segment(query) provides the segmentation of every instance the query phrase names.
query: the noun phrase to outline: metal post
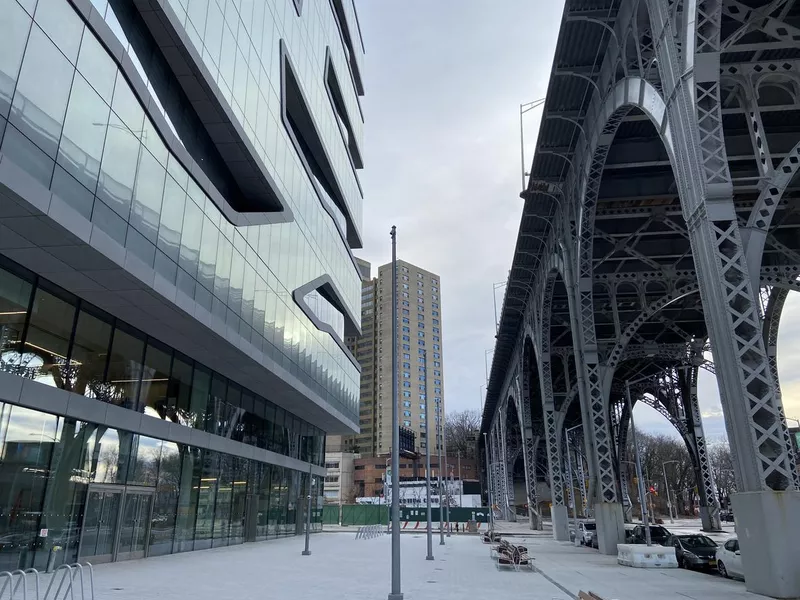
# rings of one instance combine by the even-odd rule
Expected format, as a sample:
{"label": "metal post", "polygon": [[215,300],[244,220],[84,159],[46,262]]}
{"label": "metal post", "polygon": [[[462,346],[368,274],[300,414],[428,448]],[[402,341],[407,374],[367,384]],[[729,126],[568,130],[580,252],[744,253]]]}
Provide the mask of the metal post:
{"label": "metal post", "polygon": [[309,475],[308,486],[307,507],[306,524],[305,539],[305,549],[300,553],[304,556],[308,556],[312,554],[309,548],[310,540],[311,517],[312,483],[312,468],[309,464]]}
{"label": "metal post", "polygon": [[575,534],[574,545],[577,546],[581,545],[579,538],[578,517],[577,500],[575,494],[571,459],[569,435],[571,431],[582,426],[578,425],[566,430],[566,445],[568,468],[569,491],[573,502],[573,509]]}
{"label": "metal post", "polygon": [[423,357],[425,364],[425,381],[426,403],[425,445],[426,447],[426,487],[427,509],[427,526],[426,530],[427,538],[427,553],[426,560],[434,560],[434,556],[432,550],[432,519],[430,474],[431,468],[429,438],[429,415],[428,404],[429,400],[428,393],[428,373],[427,350],[423,349]]}
{"label": "metal post", "polygon": [[520,104],[519,110],[520,130],[521,161],[521,181],[522,179],[521,191],[524,192],[526,188],[525,181],[525,169],[524,146],[524,138],[523,115],[524,115],[523,108],[524,104]]}
{"label": "metal post", "polygon": [[[444,459],[444,470],[445,498],[447,504],[446,509],[446,533],[447,537],[450,537],[450,526],[451,528],[449,509],[449,490],[447,486],[447,477],[449,472],[447,460],[445,430],[443,423],[441,427]],[[440,511],[441,509],[441,494],[440,496]],[[444,414],[442,414],[442,419],[444,419]]]}
{"label": "metal post", "polygon": [[485,451],[486,472],[487,494],[490,522],[490,527],[491,531],[494,531],[494,518],[493,514],[492,491],[490,472],[489,451],[488,446],[487,433],[483,432]]}
{"label": "metal post", "polygon": [[435,415],[436,421],[437,452],[438,454],[438,478],[439,506],[440,510],[439,521],[440,545],[445,545],[444,536],[444,528],[443,524],[444,516],[444,510],[442,504],[442,467],[443,463],[442,458],[442,448],[440,428],[440,419],[438,414]]}
{"label": "metal post", "polygon": [[[397,343],[397,270],[396,247],[396,227],[392,226],[391,230],[392,248],[392,466],[394,470],[399,464],[399,425]],[[388,600],[403,600],[401,589],[400,540],[399,511],[399,470],[397,476],[392,477],[392,527],[391,531],[392,539],[392,561],[391,592],[388,596]]]}
{"label": "metal post", "polygon": [[463,507],[463,481],[461,467],[461,461],[460,450],[458,453],[458,465],[459,487],[459,507]]}
{"label": "metal post", "polygon": [[[672,506],[672,502],[671,502],[665,466],[669,463],[676,463],[679,461],[666,461],[662,464],[662,468],[664,477],[666,494],[667,500],[667,504],[669,512],[670,523],[674,523]],[[677,517],[677,510],[676,515]]]}
{"label": "metal post", "polygon": [[643,480],[642,473],[641,463],[637,441],[631,400],[628,382],[626,380],[626,401],[630,417],[630,421],[632,441],[634,448],[636,472],[637,475],[643,523],[645,530],[646,545],[651,546],[651,538],[648,513]]}

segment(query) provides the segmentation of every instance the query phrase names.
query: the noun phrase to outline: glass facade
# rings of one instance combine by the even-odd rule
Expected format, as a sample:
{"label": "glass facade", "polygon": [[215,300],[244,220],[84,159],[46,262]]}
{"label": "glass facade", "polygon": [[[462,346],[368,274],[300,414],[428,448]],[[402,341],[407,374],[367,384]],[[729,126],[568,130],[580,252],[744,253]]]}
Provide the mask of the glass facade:
{"label": "glass facade", "polygon": [[[153,100],[145,110],[131,84],[95,34],[66,0],[0,0],[0,152],[147,266],[230,327],[356,423],[358,411],[358,368],[329,332],[319,330],[292,299],[292,291],[327,273],[351,314],[359,314],[360,276],[346,244],[281,122],[280,43],[288,48],[353,223],[361,227],[361,193],[348,146],[361,143],[363,123],[354,86],[340,85],[340,109],[349,115],[347,141],[343,139],[337,110],[326,91],[326,48],[340,82],[353,68],[351,53],[343,44],[337,17],[328,3],[307,3],[299,17],[290,0],[258,2],[191,0],[169,0],[176,14],[266,169],[293,211],[293,222],[243,227],[233,226],[164,142],[147,111],[162,113],[179,142],[189,149],[198,145],[184,137],[188,117],[176,111],[164,65],[142,25],[123,2],[92,1],[126,51]],[[144,391],[132,384],[115,388],[118,403],[129,406],[142,402],[142,393],[158,395],[157,384]],[[315,307],[338,335],[343,329],[343,316],[331,305],[319,301]],[[119,376],[139,377],[135,370],[158,367],[112,360],[108,367]],[[136,351],[136,336],[119,342],[120,353]],[[101,336],[86,316],[82,335]],[[328,46],[313,52],[308,46],[310,40],[325,40]],[[219,181],[209,163],[209,180]]]}
{"label": "glass facade", "polygon": [[0,370],[171,422],[200,430],[317,465],[323,465],[325,433],[259,395],[237,385],[203,365],[186,357],[87,303],[19,269],[16,273],[0,266]]}
{"label": "glass facade", "polygon": [[[29,568],[45,569],[51,550],[55,550],[56,565],[86,560],[97,562],[161,555],[293,535],[303,530],[306,514],[309,474],[278,466],[123,431],[0,402],[0,571]],[[322,478],[312,478],[312,530],[321,530]]]}

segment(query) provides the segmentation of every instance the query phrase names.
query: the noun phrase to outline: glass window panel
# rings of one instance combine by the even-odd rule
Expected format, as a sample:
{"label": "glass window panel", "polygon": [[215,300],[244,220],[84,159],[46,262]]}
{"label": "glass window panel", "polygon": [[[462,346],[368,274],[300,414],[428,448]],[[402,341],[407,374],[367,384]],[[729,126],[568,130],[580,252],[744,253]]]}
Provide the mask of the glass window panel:
{"label": "glass window panel", "polygon": [[96,193],[102,200],[127,221],[129,215],[134,186],[140,148],[140,142],[116,116],[111,115],[108,127],[104,149],[99,180]]}
{"label": "glass window panel", "polygon": [[8,115],[22,60],[32,21],[30,17],[19,5],[15,0],[0,0],[0,30],[2,34],[0,38],[0,115],[4,116]]}
{"label": "glass window panel", "polygon": [[121,246],[124,247],[128,228],[127,224],[119,214],[110,208],[103,202],[98,200],[94,203],[92,215],[92,223]]}
{"label": "glass window panel", "polygon": [[219,472],[219,484],[217,494],[214,517],[213,536],[213,547],[226,546],[229,544],[230,522],[230,514],[232,494],[232,486],[234,471],[233,465],[234,461],[234,457],[228,454],[220,453]]}
{"label": "glass window panel", "polygon": [[139,164],[136,176],[136,182],[130,216],[130,224],[133,226],[149,240],[155,244],[157,240],[158,227],[166,172],[163,166],[147,151],[141,151],[139,158]]}
{"label": "glass window panel", "polygon": [[46,498],[46,477],[58,432],[58,420],[54,415],[0,403],[0,443],[3,475],[0,480],[0,539],[3,543],[0,555],[0,568],[6,570],[33,566],[35,551],[39,543],[37,532],[42,521]]}
{"label": "glass window panel", "polygon": [[[156,556],[168,554],[172,551],[174,537],[178,514],[177,509],[181,489],[182,475],[181,454],[177,443],[164,441],[162,447],[151,523],[149,556]],[[186,484],[191,488],[191,481]]]}
{"label": "glass window panel", "polygon": [[105,392],[104,377],[112,330],[111,324],[85,311],[81,311],[78,318],[74,339],[70,354],[70,364],[67,389],[90,398],[102,398]]}
{"label": "glass window panel", "polygon": [[40,29],[33,27],[31,32],[11,110],[10,121],[37,145],[51,157],[55,157],[73,77],[74,69],[54,45]]}
{"label": "glass window panel", "polygon": [[30,378],[44,384],[65,389],[68,377],[67,356],[74,320],[75,306],[39,288],[35,293],[29,326],[25,342],[25,360]]}
{"label": "glass window panel", "polygon": [[94,194],[81,184],[71,175],[65,171],[62,167],[57,165],[53,174],[53,178],[50,187],[53,193],[58,196],[85,218],[90,221],[94,203]]}
{"label": "glass window panel", "polygon": [[194,420],[191,414],[191,390],[193,370],[191,359],[186,358],[176,353],[173,359],[172,368],[167,395],[168,399],[168,408],[166,418],[171,421],[187,426],[193,426]]}
{"label": "glass window panel", "polygon": [[36,22],[42,29],[56,44],[68,59],[73,63],[77,60],[83,29],[83,22],[66,0],[39,0],[34,17]]}
{"label": "glass window panel", "polygon": [[283,521],[285,509],[285,498],[282,502],[282,486],[285,468],[275,465],[271,465],[271,475],[269,493],[268,535],[271,538],[277,536],[279,524]]}
{"label": "glass window panel", "polygon": [[185,191],[188,186],[188,173],[178,160],[176,159],[174,155],[170,153],[168,157],[167,171]]}
{"label": "glass window panel", "polygon": [[209,400],[211,384],[211,375],[209,371],[199,365],[195,365],[193,376],[191,399],[188,418],[192,421],[194,427],[205,431],[207,426]]}
{"label": "glass window panel", "polygon": [[216,270],[216,264],[217,248],[219,233],[217,229],[206,216],[203,223],[202,242],[200,249],[198,277],[198,282],[202,284],[206,289],[210,291],[214,290],[214,282]]}
{"label": "glass window panel", "polygon": [[167,392],[172,358],[172,351],[148,342],[142,372],[142,380],[139,395],[139,410],[147,415],[163,419],[165,418],[168,410]]}
{"label": "glass window panel", "polygon": [[244,528],[245,524],[245,512],[247,504],[248,492],[248,471],[250,467],[250,461],[239,457],[229,456],[233,464],[233,475],[231,485],[230,535],[229,540],[230,545],[243,543],[245,534]]}
{"label": "glass window panel", "polygon": [[185,210],[186,194],[176,181],[171,177],[166,177],[158,236],[157,246],[171,259],[177,263],[179,259],[181,243],[181,235]]}
{"label": "glass window panel", "polygon": [[131,458],[128,473],[127,484],[132,485],[145,486],[152,487],[156,485],[161,455],[162,440],[147,437],[138,435],[132,435],[132,441]]}
{"label": "glass window panel", "polygon": [[223,302],[227,302],[228,298],[230,284],[231,264],[233,254],[233,250],[231,242],[223,236],[219,236],[219,241],[216,259],[216,271],[213,290],[214,294]]}
{"label": "glass window panel", "polygon": [[0,151],[15,164],[20,167],[47,189],[50,185],[54,165],[54,161],[24,135],[12,126],[7,126]]}
{"label": "glass window panel", "polygon": [[32,290],[31,284],[0,268],[0,370],[7,372],[16,372],[24,366],[22,359],[23,355],[21,351],[22,336]]}
{"label": "glass window panel", "polygon": [[195,526],[201,482],[203,464],[202,459],[202,450],[188,446],[181,446],[180,450],[181,456],[179,479],[179,493],[177,507],[176,528],[173,548],[173,552],[179,552],[190,551],[194,549]]}
{"label": "glass window panel", "polygon": [[36,568],[41,569],[46,565],[50,547],[59,545],[62,549],[58,560],[68,564],[76,561],[81,534],[81,527],[92,466],[94,442],[99,425],[88,424],[70,419],[59,419],[59,432],[55,435],[53,456],[47,472],[47,491],[43,512],[44,518],[42,526],[49,530],[44,549],[48,552],[37,553]]}
{"label": "glass window panel", "polygon": [[199,482],[199,489],[195,533],[194,549],[197,550],[211,547],[211,543],[214,521],[214,515],[219,475],[218,470],[219,456],[217,452],[204,449],[202,463],[202,472]]}
{"label": "glass window panel", "polygon": [[168,282],[173,285],[176,285],[177,270],[178,270],[177,264],[169,258],[160,250],[156,250],[155,261],[155,271]]}
{"label": "glass window panel", "polygon": [[227,301],[227,305],[237,314],[241,314],[241,310],[243,294],[244,273],[245,265],[244,257],[237,251],[233,249],[230,282],[230,292]]}
{"label": "glass window panel", "polygon": [[59,148],[58,163],[91,191],[96,188],[109,114],[109,107],[80,74],[76,74],[73,84]]}
{"label": "glass window panel", "polygon": [[96,38],[87,31],[82,40],[78,58],[77,69],[88,81],[94,89],[107,103],[111,105],[117,70],[116,64]]}
{"label": "glass window panel", "polygon": [[142,126],[144,118],[144,112],[138,100],[133,93],[124,77],[121,73],[118,73],[116,80],[112,105],[113,110],[127,127],[139,138],[142,136]]}
{"label": "glass window panel", "polygon": [[108,366],[107,379],[109,391],[107,401],[135,411],[138,388],[142,370],[142,362],[145,347],[144,340],[118,327],[114,332],[111,352]]}
{"label": "glass window panel", "polygon": [[121,484],[126,481],[131,451],[131,446],[134,434],[125,431],[108,428],[99,428],[98,432],[102,432],[101,438],[97,440],[93,452],[90,476],[92,481],[96,483]]}
{"label": "glass window panel", "polygon": [[180,246],[179,264],[190,276],[195,277],[197,276],[203,226],[203,212],[194,202],[187,198],[185,202],[185,208],[183,219]]}
{"label": "glass window panel", "polygon": [[153,268],[156,250],[154,245],[133,227],[129,226],[127,231],[125,247],[148,267]]}

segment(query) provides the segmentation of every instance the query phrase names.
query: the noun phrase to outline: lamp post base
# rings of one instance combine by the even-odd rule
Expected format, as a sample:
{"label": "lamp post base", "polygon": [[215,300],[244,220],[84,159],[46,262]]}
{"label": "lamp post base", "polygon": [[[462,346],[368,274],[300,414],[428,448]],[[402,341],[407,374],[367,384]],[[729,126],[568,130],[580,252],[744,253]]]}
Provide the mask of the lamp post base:
{"label": "lamp post base", "polygon": [[434,556],[432,555],[428,555],[426,558],[427,561],[432,561],[434,560]]}
{"label": "lamp post base", "polygon": [[388,596],[388,600],[403,600],[403,595],[402,593],[398,593],[396,594],[390,593]]}
{"label": "lamp post base", "polygon": [[311,551],[309,550],[303,550],[301,554],[304,556],[308,556],[311,555]]}

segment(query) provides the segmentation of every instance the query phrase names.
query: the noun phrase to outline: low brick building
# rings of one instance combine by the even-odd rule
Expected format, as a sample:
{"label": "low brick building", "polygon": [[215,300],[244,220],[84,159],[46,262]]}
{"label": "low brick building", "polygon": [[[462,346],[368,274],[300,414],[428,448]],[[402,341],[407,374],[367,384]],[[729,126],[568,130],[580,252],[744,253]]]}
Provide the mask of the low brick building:
{"label": "low brick building", "polygon": [[[391,463],[391,457],[388,453],[380,456],[356,459],[354,463],[354,484],[356,497],[377,497],[383,495],[384,477],[387,465]],[[465,481],[477,481],[479,477],[475,460],[463,458],[460,461],[460,472],[459,468],[459,459],[455,457],[448,457],[446,463],[448,468],[447,472],[448,478],[451,471],[455,480],[461,479]],[[401,456],[399,469],[400,481],[409,481],[425,477],[426,460],[424,455],[417,455],[413,458]],[[432,476],[438,477],[439,473],[438,456],[431,456],[431,468]]]}

